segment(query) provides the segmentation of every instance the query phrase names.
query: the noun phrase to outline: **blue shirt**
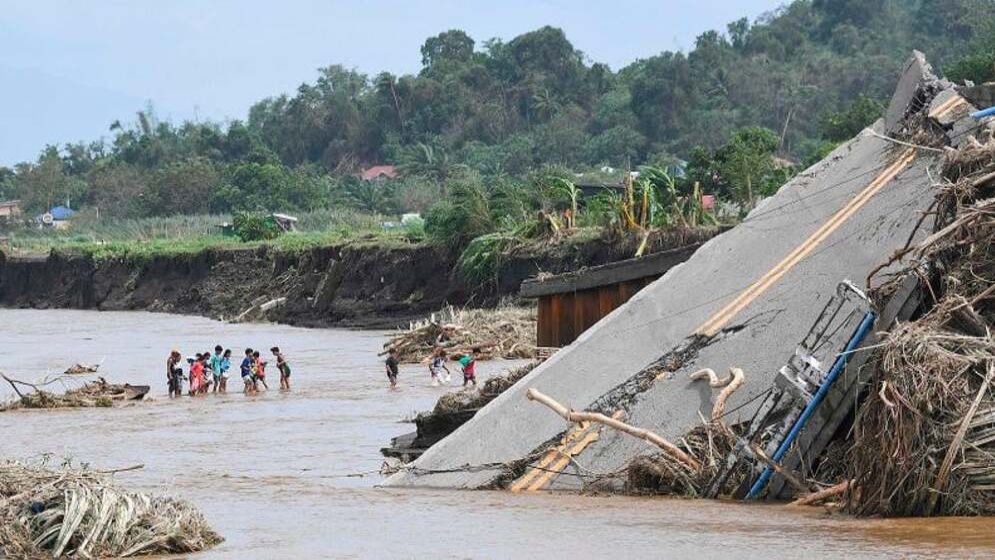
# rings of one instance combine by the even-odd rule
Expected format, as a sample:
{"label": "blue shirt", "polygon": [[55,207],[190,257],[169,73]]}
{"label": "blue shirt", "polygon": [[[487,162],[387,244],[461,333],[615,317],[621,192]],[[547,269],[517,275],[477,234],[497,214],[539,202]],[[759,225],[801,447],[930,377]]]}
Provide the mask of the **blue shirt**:
{"label": "blue shirt", "polygon": [[222,362],[223,358],[221,354],[216,353],[211,355],[209,364],[212,371],[215,376],[219,376],[222,372]]}
{"label": "blue shirt", "polygon": [[240,368],[242,377],[246,377],[251,375],[251,371],[253,360],[249,357],[245,357],[241,363]]}
{"label": "blue shirt", "polygon": [[226,357],[222,357],[220,361],[220,370],[222,373],[227,372],[230,368],[230,359]]}

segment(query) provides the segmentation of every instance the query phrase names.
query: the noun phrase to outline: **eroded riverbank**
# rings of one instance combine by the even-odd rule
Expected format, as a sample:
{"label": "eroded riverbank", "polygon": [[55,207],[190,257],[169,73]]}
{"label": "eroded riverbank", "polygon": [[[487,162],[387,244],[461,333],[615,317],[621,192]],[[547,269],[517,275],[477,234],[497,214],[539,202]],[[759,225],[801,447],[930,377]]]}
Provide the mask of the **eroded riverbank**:
{"label": "eroded riverbank", "polygon": [[[0,310],[0,369],[31,379],[78,361],[103,362],[102,371],[113,381],[153,384],[153,402],[123,408],[55,411],[21,411],[0,415],[0,453],[6,457],[69,456],[107,468],[145,463],[145,469],[120,475],[120,482],[138,489],[168,492],[194,501],[227,540],[221,546],[195,558],[490,557],[530,556],[551,548],[577,558],[617,555],[621,549],[630,557],[765,558],[787,557],[834,558],[843,553],[852,558],[937,557],[988,557],[995,553],[995,540],[987,519],[901,520],[859,520],[823,514],[821,509],[795,510],[779,507],[643,498],[378,489],[379,475],[357,478],[343,475],[377,470],[382,460],[378,450],[386,440],[411,429],[397,420],[433,406],[441,391],[428,386],[428,373],[420,367],[402,367],[403,391],[387,392],[377,352],[385,333],[305,329],[263,324],[230,325],[193,317],[132,312]],[[166,399],[162,364],[171,345],[192,351],[217,341],[233,347],[280,344],[294,364],[294,391],[247,398],[240,394],[174,401]],[[480,363],[484,378],[509,362]]]}

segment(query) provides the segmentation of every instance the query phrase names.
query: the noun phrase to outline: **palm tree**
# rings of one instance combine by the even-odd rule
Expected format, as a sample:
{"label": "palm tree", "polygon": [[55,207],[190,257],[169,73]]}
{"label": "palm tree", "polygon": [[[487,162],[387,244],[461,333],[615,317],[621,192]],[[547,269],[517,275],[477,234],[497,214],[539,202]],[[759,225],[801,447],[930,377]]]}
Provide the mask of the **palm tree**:
{"label": "palm tree", "polygon": [[414,146],[405,149],[401,154],[398,168],[405,175],[429,177],[443,184],[465,166],[453,163],[444,149],[420,142]]}

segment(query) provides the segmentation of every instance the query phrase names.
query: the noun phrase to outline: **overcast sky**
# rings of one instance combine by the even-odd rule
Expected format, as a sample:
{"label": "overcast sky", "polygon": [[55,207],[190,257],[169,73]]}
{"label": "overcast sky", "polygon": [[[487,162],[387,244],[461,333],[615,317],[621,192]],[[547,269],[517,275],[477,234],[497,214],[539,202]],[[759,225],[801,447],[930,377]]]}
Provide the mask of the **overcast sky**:
{"label": "overcast sky", "polygon": [[272,1],[250,0],[91,1],[3,0],[0,4],[0,166],[35,157],[43,145],[106,137],[109,123],[116,119],[131,121],[135,112],[151,101],[161,118],[243,119],[250,105],[265,97],[293,91],[301,82],[314,80],[316,68],[337,62],[372,75],[384,69],[397,74],[418,72],[420,65],[419,48],[425,38],[451,28],[463,29],[480,43],[491,37],[506,39],[547,24],[563,28],[569,39],[593,61],[608,63],[613,69],[665,50],[688,50],[699,33],[711,29],[724,30],[726,23],[747,15],[752,19],[781,5],[784,0],[617,0],[609,1],[527,0],[344,1],[292,0]]}

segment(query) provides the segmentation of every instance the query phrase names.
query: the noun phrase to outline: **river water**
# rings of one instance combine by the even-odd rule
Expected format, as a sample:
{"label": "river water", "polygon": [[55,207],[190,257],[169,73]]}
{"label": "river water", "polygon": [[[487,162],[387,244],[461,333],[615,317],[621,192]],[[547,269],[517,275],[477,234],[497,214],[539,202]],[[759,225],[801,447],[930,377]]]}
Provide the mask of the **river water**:
{"label": "river water", "polygon": [[[152,401],[113,409],[22,411],[0,414],[0,458],[69,457],[106,469],[145,464],[144,469],[116,475],[123,486],[181,496],[196,503],[227,542],[194,558],[485,558],[537,556],[552,552],[561,557],[759,558],[979,558],[995,556],[995,532],[990,519],[856,520],[815,509],[798,510],[777,506],[663,499],[376,488],[380,475],[346,476],[377,471],[382,461],[378,450],[391,438],[414,428],[398,421],[431,407],[444,389],[430,387],[423,367],[401,367],[402,389],[389,392],[377,352],[385,339],[383,332],[303,329],[272,325],[231,325],[199,318],[135,312],[0,310],[0,370],[21,379],[37,379],[77,362],[102,363],[101,371],[110,381],[153,385]],[[233,348],[282,346],[293,367],[293,390],[247,397],[238,392],[237,377],[228,396],[166,399],[164,360],[173,346],[188,354],[213,347],[218,342]],[[479,369],[482,379],[512,364],[484,361]],[[271,386],[279,384],[274,370]],[[11,396],[5,386],[0,397]]]}

